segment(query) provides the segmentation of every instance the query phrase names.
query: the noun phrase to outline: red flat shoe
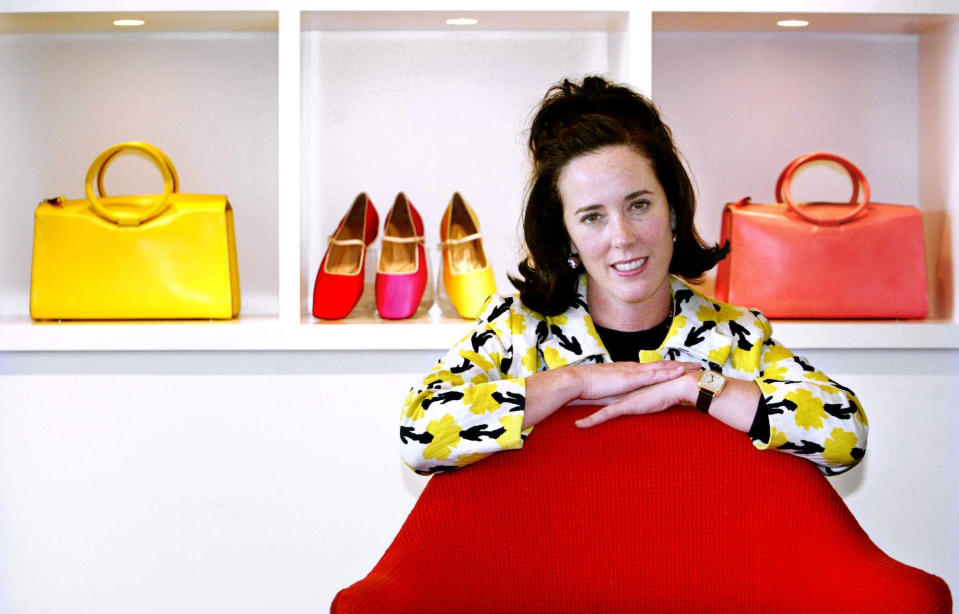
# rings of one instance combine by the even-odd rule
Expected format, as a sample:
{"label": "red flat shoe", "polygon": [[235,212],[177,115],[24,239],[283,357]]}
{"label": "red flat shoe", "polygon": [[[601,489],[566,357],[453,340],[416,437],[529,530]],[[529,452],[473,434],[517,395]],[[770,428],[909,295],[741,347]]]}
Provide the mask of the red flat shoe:
{"label": "red flat shoe", "polygon": [[329,240],[329,246],[317,273],[313,297],[313,316],[323,319],[339,319],[345,317],[357,303],[363,291],[366,249],[378,235],[378,214],[366,193],[361,193],[357,197]]}
{"label": "red flat shoe", "polygon": [[381,251],[377,267],[376,284],[376,304],[380,316],[389,319],[405,319],[413,315],[421,302],[428,278],[424,244],[425,240],[423,223],[420,215],[404,194],[399,193],[385,220]]}

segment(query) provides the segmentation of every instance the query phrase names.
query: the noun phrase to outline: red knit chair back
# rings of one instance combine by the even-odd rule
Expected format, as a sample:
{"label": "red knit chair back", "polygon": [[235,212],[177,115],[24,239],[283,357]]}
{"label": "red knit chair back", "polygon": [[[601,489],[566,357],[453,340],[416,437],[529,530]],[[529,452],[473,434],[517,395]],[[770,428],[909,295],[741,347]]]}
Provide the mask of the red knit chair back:
{"label": "red knit chair back", "polygon": [[561,410],[538,426],[521,451],[500,453],[462,470],[433,477],[387,552],[366,578],[339,592],[331,610],[337,614],[438,613],[769,612],[951,612],[951,594],[942,579],[891,559],[872,543],[827,480],[811,463],[781,453],[756,451],[746,436],[691,408],[677,408],[655,415],[621,418],[584,431],[572,422],[594,409],[578,407]]}

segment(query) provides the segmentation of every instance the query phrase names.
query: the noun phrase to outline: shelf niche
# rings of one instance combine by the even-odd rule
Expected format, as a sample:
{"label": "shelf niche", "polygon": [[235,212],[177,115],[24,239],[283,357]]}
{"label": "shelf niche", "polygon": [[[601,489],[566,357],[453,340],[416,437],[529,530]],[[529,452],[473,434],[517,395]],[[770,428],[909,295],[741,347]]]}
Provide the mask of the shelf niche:
{"label": "shelf niche", "polygon": [[[454,30],[442,22],[465,11],[295,11],[178,11],[150,13],[154,31],[117,32],[103,23],[130,13],[0,13],[0,65],[10,81],[0,98],[14,119],[1,147],[9,163],[0,170],[0,224],[6,249],[0,268],[0,351],[143,350],[309,350],[444,349],[470,326],[448,312],[399,323],[366,318],[325,323],[310,316],[311,285],[330,234],[356,194],[367,190],[384,218],[397,192],[404,191],[424,217],[434,276],[439,217],[456,190],[476,208],[501,292],[513,292],[505,274],[514,270],[521,240],[517,222],[527,182],[526,132],[530,116],[548,85],[562,77],[601,72],[621,81],[652,72],[652,90],[691,165],[700,195],[699,228],[708,240],[717,239],[722,204],[748,194],[758,201],[770,200],[775,176],[791,158],[816,148],[848,156],[867,173],[877,200],[917,205],[924,212],[932,304],[929,319],[919,322],[776,322],[779,338],[794,347],[959,347],[953,246],[959,245],[956,143],[959,107],[956,15],[812,13],[807,33],[782,32],[770,24],[773,13],[653,12],[599,11],[484,11],[477,26]],[[236,209],[244,308],[235,323],[33,324],[27,316],[33,207],[49,195],[80,196],[85,169],[98,152],[115,142],[136,139],[152,141],[170,154],[188,191],[227,192]],[[291,56],[276,53],[279,45],[299,49],[299,126],[281,148],[277,139],[278,81]],[[298,258],[300,299],[279,314],[278,254],[289,245]],[[299,203],[279,203],[279,160],[297,160]],[[278,224],[281,209],[299,217],[294,233]],[[293,12],[300,31],[278,29],[280,13],[288,21]],[[849,187],[840,176],[830,194],[845,194]]]}

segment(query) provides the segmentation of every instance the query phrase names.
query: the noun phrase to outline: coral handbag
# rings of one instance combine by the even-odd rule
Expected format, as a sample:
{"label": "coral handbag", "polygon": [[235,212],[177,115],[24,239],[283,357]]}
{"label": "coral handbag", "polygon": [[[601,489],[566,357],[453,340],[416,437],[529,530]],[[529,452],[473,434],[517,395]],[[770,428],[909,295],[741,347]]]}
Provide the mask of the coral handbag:
{"label": "coral handbag", "polygon": [[[144,142],[127,142],[108,148],[91,164],[85,180],[86,199],[66,200],[61,196],[39,203],[35,215],[30,310],[33,319],[229,319],[239,314],[240,294],[232,209],[225,195],[180,194],[176,170],[164,152]],[[129,152],[147,156],[163,175],[163,194],[107,196],[103,188],[103,172],[116,157]]]}
{"label": "coral handbag", "polygon": [[[776,189],[777,204],[753,204],[748,197],[725,206],[722,221],[721,244],[730,241],[730,254],[718,265],[716,299],[760,310],[772,318],[848,319],[853,318],[924,318],[927,312],[927,290],[925,256],[921,213],[915,207],[871,202],[869,184],[860,170],[848,160],[832,154],[816,152],[794,159],[780,175]],[[802,166],[818,160],[837,162],[848,172],[854,185],[850,203],[807,203],[800,206],[793,199],[790,186],[793,175]]]}

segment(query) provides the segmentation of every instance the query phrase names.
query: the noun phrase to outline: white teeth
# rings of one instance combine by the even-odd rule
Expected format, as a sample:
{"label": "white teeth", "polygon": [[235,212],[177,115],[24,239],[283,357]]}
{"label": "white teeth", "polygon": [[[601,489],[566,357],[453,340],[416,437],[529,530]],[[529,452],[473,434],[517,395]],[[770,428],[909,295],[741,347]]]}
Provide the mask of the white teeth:
{"label": "white teeth", "polygon": [[632,261],[625,263],[617,264],[612,265],[617,271],[624,272],[632,271],[641,267],[647,262],[647,258],[643,258],[641,259]]}

